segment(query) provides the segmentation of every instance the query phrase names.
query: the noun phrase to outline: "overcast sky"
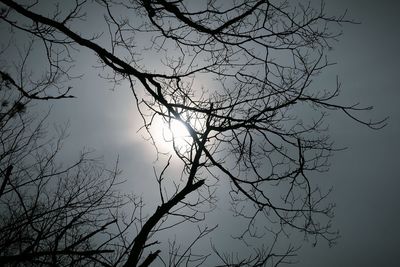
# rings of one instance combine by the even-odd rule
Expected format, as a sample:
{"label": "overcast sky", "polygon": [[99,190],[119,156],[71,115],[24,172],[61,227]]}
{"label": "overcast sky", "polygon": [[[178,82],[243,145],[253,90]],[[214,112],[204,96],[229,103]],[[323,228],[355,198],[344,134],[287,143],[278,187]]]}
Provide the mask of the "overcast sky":
{"label": "overcast sky", "polygon": [[[400,34],[400,24],[398,20],[400,2],[393,0],[378,1],[348,0],[328,0],[326,7],[327,13],[339,13],[347,8],[350,17],[362,23],[358,25],[343,25],[344,34],[331,54],[331,59],[338,63],[327,72],[323,79],[335,79],[337,74],[342,83],[342,100],[348,103],[360,102],[366,105],[373,105],[375,109],[364,116],[379,119],[390,116],[387,127],[379,131],[374,131],[357,124],[340,114],[331,115],[329,119],[331,136],[337,145],[349,147],[344,151],[336,153],[331,160],[332,166],[330,172],[322,174],[323,183],[332,186],[334,190],[330,198],[337,204],[334,222],[335,228],[339,229],[341,237],[335,247],[329,249],[325,243],[313,248],[307,242],[299,253],[299,263],[295,266],[397,266],[398,260],[400,233],[400,211],[399,204],[400,175],[398,169],[399,165],[400,135],[400,88],[398,80],[400,76],[400,54],[399,50]],[[131,179],[131,184],[135,189],[154,187],[155,183],[152,169],[155,158],[154,154],[136,132],[139,128],[133,97],[128,88],[120,88],[114,91],[109,90],[110,86],[97,76],[98,72],[93,70],[96,58],[88,54],[87,58],[81,58],[77,60],[78,71],[85,72],[85,77],[74,83],[74,93],[77,99],[54,103],[51,119],[59,122],[70,120],[70,136],[64,151],[65,158],[73,158],[82,147],[96,148],[98,154],[104,155],[106,161],[112,162],[119,154],[124,177]],[[143,197],[151,202],[155,195],[144,191]],[[325,80],[318,80],[322,85]]]}
{"label": "overcast sky", "polygon": [[400,33],[399,13],[400,1],[372,1],[352,0],[350,1],[327,1],[327,10],[341,10],[347,8],[349,16],[360,22],[360,25],[344,25],[344,34],[335,48],[333,59],[339,64],[332,70],[338,74],[343,85],[343,96],[351,100],[374,106],[375,108],[371,115],[375,118],[390,116],[388,127],[378,131],[372,131],[337,116],[332,117],[331,129],[332,138],[339,144],[349,147],[346,151],[337,153],[332,159],[332,169],[326,175],[334,187],[332,197],[337,203],[335,222],[342,234],[335,247],[329,249],[324,246],[306,250],[301,253],[301,266],[398,266],[400,231],[400,209],[398,204],[400,199],[400,175],[398,168],[400,161],[399,153],[400,147],[400,106],[398,102],[400,95],[399,77],[400,73],[400,53],[399,49]]}

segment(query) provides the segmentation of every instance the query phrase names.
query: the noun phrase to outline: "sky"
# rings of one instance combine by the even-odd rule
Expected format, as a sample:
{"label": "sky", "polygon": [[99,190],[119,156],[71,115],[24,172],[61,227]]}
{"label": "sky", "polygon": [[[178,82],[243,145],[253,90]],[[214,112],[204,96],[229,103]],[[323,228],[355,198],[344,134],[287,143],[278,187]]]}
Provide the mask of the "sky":
{"label": "sky", "polygon": [[338,64],[332,71],[338,75],[342,83],[342,96],[350,100],[374,106],[374,110],[370,113],[373,118],[381,118],[389,116],[388,125],[382,130],[372,131],[341,117],[333,116],[330,131],[334,142],[349,147],[345,151],[336,153],[332,159],[330,172],[325,175],[332,183],[334,191],[331,196],[337,204],[334,222],[340,231],[341,237],[333,248],[323,246],[311,249],[307,248],[301,253],[299,266],[398,266],[399,241],[400,235],[400,216],[399,199],[400,175],[397,169],[399,162],[398,152],[400,148],[400,107],[397,102],[400,96],[400,87],[398,82],[400,55],[398,48],[400,37],[400,29],[398,19],[398,12],[400,5],[399,1],[327,1],[327,10],[342,10],[347,8],[349,16],[362,24],[343,26],[344,34],[335,48],[333,58]]}
{"label": "sky", "polygon": [[[332,158],[330,171],[321,175],[322,183],[334,187],[329,199],[336,203],[334,227],[340,231],[340,238],[335,246],[330,248],[323,242],[314,248],[308,243],[304,243],[295,266],[306,267],[329,266],[396,266],[398,260],[400,233],[400,214],[399,201],[400,175],[398,170],[400,143],[400,107],[397,102],[400,97],[400,87],[397,80],[400,74],[400,53],[398,49],[400,38],[400,24],[397,19],[400,2],[392,0],[377,1],[349,0],[327,0],[326,9],[328,13],[340,13],[348,8],[348,16],[361,24],[344,24],[343,29],[344,34],[335,45],[329,57],[338,64],[329,69],[317,82],[323,85],[326,79],[333,80],[338,76],[342,84],[342,93],[341,100],[347,103],[359,102],[367,106],[373,104],[374,110],[363,115],[365,118],[380,119],[389,116],[388,125],[379,131],[369,129],[362,125],[358,125],[341,114],[332,114],[328,117],[330,125],[330,135],[337,145],[348,148],[335,154]],[[77,59],[78,72],[86,73],[83,78],[74,82],[74,93],[78,99],[62,101],[52,104],[51,122],[64,122],[70,120],[70,136],[63,150],[65,159],[73,159],[82,147],[93,149],[111,164],[119,154],[122,175],[132,181],[127,185],[135,188],[152,188],[156,185],[152,170],[156,156],[138,132],[138,118],[131,92],[126,87],[110,91],[111,86],[98,77],[99,72],[92,67],[96,62],[96,58],[90,54],[83,58]],[[152,202],[157,196],[150,191],[142,192],[145,201]]]}

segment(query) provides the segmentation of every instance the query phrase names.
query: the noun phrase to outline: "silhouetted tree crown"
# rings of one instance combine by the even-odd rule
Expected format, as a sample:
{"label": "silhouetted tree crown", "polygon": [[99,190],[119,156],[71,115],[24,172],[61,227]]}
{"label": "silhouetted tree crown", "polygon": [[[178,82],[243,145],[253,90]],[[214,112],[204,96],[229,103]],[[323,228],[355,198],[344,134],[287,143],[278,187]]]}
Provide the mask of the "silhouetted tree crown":
{"label": "silhouetted tree crown", "polygon": [[[372,109],[358,104],[344,105],[336,101],[341,83],[334,84],[331,89],[319,87],[312,81],[331,64],[327,56],[340,34],[340,24],[353,22],[344,15],[334,16],[326,14],[324,3],[317,5],[300,1],[276,1],[258,0],[236,1],[104,0],[88,1],[82,0],[59,2],[1,0],[1,24],[8,28],[9,45],[2,46],[1,89],[1,170],[2,184],[0,197],[2,214],[0,248],[0,259],[7,264],[57,265],[144,266],[209,266],[208,258],[212,253],[219,261],[218,266],[274,266],[292,262],[298,248],[296,244],[281,245],[282,239],[299,234],[314,244],[322,240],[332,245],[339,235],[331,226],[334,205],[326,202],[328,193],[320,189],[314,173],[326,171],[334,148],[327,129],[326,114],[335,111],[342,112],[351,119],[373,129],[381,129],[386,121],[364,121],[358,112]],[[143,204],[140,198],[120,196],[115,188],[118,169],[108,170],[83,154],[76,164],[58,169],[53,157],[61,148],[58,140],[54,150],[44,150],[43,121],[38,122],[29,116],[29,104],[33,101],[54,101],[72,97],[71,92],[72,68],[80,54],[90,51],[96,55],[101,66],[101,76],[119,90],[129,85],[142,121],[141,127],[161,158],[155,170],[160,198],[158,207],[147,216],[141,212]],[[218,204],[218,196],[230,200],[233,215],[245,223],[232,237],[248,245],[258,245],[250,255],[225,254],[226,250],[211,244],[210,253],[197,253],[195,245],[217,227],[207,225],[207,216]],[[185,247],[171,240],[167,252],[159,234],[164,230],[178,231],[181,223],[191,223],[198,233],[192,242]],[[162,120],[172,135],[161,142],[169,142],[171,146],[165,161],[154,133],[158,130],[156,120]],[[47,65],[34,67],[43,71],[41,75],[32,75],[27,59],[35,50],[43,53]],[[181,179],[174,179],[167,174],[174,158],[182,162]],[[23,47],[18,60],[7,57],[15,44]],[[174,129],[175,123],[182,124],[187,131],[187,137],[180,136]],[[85,20],[94,20],[97,27],[93,33],[84,26]],[[216,188],[220,185],[230,187],[225,196]],[[35,126],[31,131],[25,127],[27,123]],[[123,211],[130,210],[128,217]]]}

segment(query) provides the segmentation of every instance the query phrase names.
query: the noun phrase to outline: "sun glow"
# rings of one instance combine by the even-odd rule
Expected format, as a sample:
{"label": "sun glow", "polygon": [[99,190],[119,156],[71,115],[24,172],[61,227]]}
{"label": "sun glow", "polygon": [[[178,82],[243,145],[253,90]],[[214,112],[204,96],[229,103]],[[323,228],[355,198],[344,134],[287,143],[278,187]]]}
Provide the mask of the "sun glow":
{"label": "sun glow", "polygon": [[[135,110],[131,110],[131,115],[126,117],[130,120],[130,126],[126,133],[126,138],[121,139],[121,142],[127,138],[135,143],[139,143],[145,146],[147,151],[150,153],[154,152],[151,147],[156,148],[157,152],[164,154],[173,154],[177,152],[183,155],[190,150],[193,144],[193,139],[184,123],[176,119],[170,118],[168,121],[161,116],[145,116],[146,120],[144,124],[148,127],[137,127],[137,125],[143,123],[143,118],[139,118]],[[188,123],[196,132],[200,133],[204,130],[205,124],[205,120],[199,117],[194,114],[188,115],[181,113],[182,119]],[[133,123],[132,122],[132,117],[134,118]]]}
{"label": "sun glow", "polygon": [[183,154],[187,149],[189,149],[193,141],[188,130],[185,125],[181,122],[177,120],[173,119],[168,122],[164,120],[159,119],[155,119],[152,123],[150,130],[154,141],[160,152],[172,152],[173,149]]}
{"label": "sun glow", "polygon": [[186,146],[190,146],[192,139],[187,128],[182,122],[175,120],[172,121],[172,122],[166,125],[168,134],[167,138],[172,141],[173,141],[175,146],[180,149],[185,147]]}

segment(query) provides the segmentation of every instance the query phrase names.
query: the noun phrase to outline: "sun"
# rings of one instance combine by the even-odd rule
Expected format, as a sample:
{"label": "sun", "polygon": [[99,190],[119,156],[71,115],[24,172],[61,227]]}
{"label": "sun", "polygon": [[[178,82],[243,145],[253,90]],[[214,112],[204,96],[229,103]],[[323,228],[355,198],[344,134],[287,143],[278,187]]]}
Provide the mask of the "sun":
{"label": "sun", "polygon": [[[190,151],[194,143],[192,136],[191,136],[187,127],[184,123],[177,119],[171,117],[167,119],[162,116],[145,117],[146,119],[145,123],[146,127],[136,128],[139,123],[143,122],[142,117],[139,117],[132,109],[131,115],[127,117],[131,120],[134,118],[134,122],[130,121],[130,126],[126,133],[127,137],[133,142],[142,144],[149,148],[147,145],[152,145],[156,150],[162,154],[173,154],[177,152],[183,155]],[[194,114],[181,113],[181,118],[198,134],[202,132],[205,127],[204,119]]]}
{"label": "sun", "polygon": [[170,123],[165,126],[167,126],[167,130],[169,133],[170,140],[173,141],[178,148],[182,148],[184,146],[190,145],[190,143],[192,139],[186,126],[180,121],[176,120],[172,120]]}
{"label": "sun", "polygon": [[175,119],[172,119],[169,121],[162,120],[161,118],[157,118],[152,122],[150,130],[155,144],[161,152],[172,152],[172,150],[178,151],[179,153],[183,153],[189,149],[193,141],[187,128],[182,122]]}

